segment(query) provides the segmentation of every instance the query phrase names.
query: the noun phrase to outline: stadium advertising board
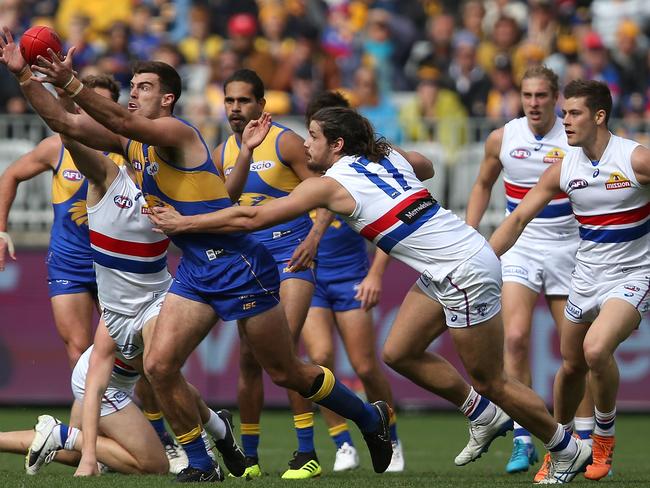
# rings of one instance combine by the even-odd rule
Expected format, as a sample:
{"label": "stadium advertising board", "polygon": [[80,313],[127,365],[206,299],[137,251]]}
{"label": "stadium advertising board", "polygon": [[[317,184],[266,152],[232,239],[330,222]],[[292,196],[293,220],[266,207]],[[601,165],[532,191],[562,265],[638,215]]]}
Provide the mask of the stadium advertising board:
{"label": "stadium advertising board", "polygon": [[[0,276],[0,403],[67,403],[71,401],[70,373],[63,345],[55,330],[50,309],[46,282],[45,251],[22,251],[17,261],[8,263],[7,268]],[[222,406],[236,404],[238,368],[238,336],[235,324],[227,323],[216,326],[186,363],[184,370],[189,379],[202,391],[209,403]],[[650,410],[650,321],[646,318],[638,329],[616,352],[621,375],[621,384],[619,392],[619,408],[629,410]],[[551,317],[541,301],[535,311],[532,345],[532,368],[535,388],[550,404],[553,379],[559,365],[559,348]],[[383,343],[404,295],[418,276],[400,263],[391,262],[387,272],[381,304],[375,311],[378,345]],[[418,387],[386,367],[396,400],[402,407],[425,408],[451,408],[450,404]],[[359,386],[339,340],[337,344],[336,372],[338,376],[355,388]],[[462,370],[449,335],[445,333],[429,348],[448,359]],[[266,377],[266,404],[270,406],[283,406],[287,404],[286,392],[274,386]]]}

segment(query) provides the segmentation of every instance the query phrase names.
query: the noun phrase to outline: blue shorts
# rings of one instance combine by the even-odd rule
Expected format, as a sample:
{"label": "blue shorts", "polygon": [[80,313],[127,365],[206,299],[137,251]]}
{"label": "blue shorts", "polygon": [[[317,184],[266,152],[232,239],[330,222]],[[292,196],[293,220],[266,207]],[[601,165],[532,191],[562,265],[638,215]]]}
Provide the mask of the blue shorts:
{"label": "blue shorts", "polygon": [[295,272],[289,271],[287,265],[288,261],[284,261],[282,262],[276,262],[278,271],[280,278],[280,282],[290,279],[299,279],[307,281],[313,284],[316,284],[316,279],[315,274],[313,269],[314,265],[312,265],[309,269],[301,271]]}
{"label": "blue shorts", "polygon": [[313,268],[298,272],[292,272],[288,271],[287,264],[293,255],[296,249],[304,239],[304,233],[289,234],[280,239],[274,240],[267,240],[261,241],[269,251],[275,260],[280,277],[280,281],[284,281],[290,279],[301,279],[309,282],[315,284],[316,280]]}
{"label": "blue shorts", "polygon": [[49,297],[53,297],[59,295],[83,293],[91,293],[93,296],[97,296],[97,288],[94,268],[92,259],[81,259],[77,260],[69,259],[51,250],[49,250],[46,261],[48,273],[47,279],[48,281]]}
{"label": "blue shorts", "polygon": [[346,269],[343,277],[340,273],[331,272],[318,267],[316,275],[316,286],[312,298],[311,307],[327,308],[335,312],[340,312],[357,309],[361,309],[361,302],[354,298],[360,284],[366,276],[368,271],[367,266],[360,266],[355,270]]}
{"label": "blue shorts", "polygon": [[185,298],[210,305],[221,319],[225,321],[235,320],[257,315],[276,306],[279,302],[279,278],[275,262],[270,254],[260,246],[256,246],[254,252],[234,253],[225,252],[212,260],[198,264],[193,261],[181,260],[169,292]]}

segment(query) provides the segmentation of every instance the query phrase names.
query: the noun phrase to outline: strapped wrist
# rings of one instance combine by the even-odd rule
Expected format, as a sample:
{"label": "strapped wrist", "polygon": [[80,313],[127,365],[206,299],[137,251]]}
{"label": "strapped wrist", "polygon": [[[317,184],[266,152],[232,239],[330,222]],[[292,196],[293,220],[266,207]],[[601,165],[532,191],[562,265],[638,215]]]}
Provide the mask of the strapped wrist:
{"label": "strapped wrist", "polygon": [[20,85],[22,86],[29,82],[30,81],[33,74],[29,66],[25,65],[23,68],[16,76]]}
{"label": "strapped wrist", "polygon": [[63,88],[66,94],[71,98],[73,98],[79,94],[83,88],[84,84],[73,75],[71,79]]}

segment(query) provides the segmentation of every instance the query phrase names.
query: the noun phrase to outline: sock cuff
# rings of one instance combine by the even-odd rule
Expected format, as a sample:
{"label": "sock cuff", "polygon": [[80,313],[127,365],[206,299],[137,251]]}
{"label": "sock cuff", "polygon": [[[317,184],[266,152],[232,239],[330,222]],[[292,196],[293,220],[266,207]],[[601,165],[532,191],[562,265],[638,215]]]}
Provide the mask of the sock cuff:
{"label": "sock cuff", "polygon": [[345,422],[338,425],[328,428],[328,432],[331,437],[333,437],[340,434],[348,430],[348,426]]}
{"label": "sock cuff", "polygon": [[259,423],[251,424],[245,423],[241,423],[240,426],[240,430],[242,435],[258,435],[259,437],[261,431]]}
{"label": "sock cuff", "polygon": [[300,414],[293,416],[294,424],[295,428],[300,429],[308,428],[314,426],[314,416],[313,412],[309,412]]}
{"label": "sock cuff", "polygon": [[312,401],[317,402],[321,401],[329,395],[333,389],[335,384],[336,380],[333,373],[327,368],[323,366],[318,366],[322,369],[324,377],[323,377],[321,386],[315,393],[307,398]]}
{"label": "sock cuff", "polygon": [[198,424],[198,426],[186,433],[177,436],[178,443],[182,445],[187,444],[195,440],[201,436],[202,426]]}
{"label": "sock cuff", "polygon": [[598,410],[598,409],[594,407],[595,417],[598,418],[612,418],[616,416],[616,406],[612,411],[608,412],[602,412]]}
{"label": "sock cuff", "polygon": [[163,418],[163,416],[162,412],[158,411],[159,412],[151,412],[143,410],[143,413],[146,418],[150,421],[154,421],[159,420]]}

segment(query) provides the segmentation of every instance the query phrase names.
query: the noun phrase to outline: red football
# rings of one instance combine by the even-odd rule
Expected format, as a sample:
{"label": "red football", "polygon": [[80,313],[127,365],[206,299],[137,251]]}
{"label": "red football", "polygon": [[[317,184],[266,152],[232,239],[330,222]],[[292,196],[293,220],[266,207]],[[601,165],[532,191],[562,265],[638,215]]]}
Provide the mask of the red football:
{"label": "red football", "polygon": [[52,29],[46,26],[34,26],[27,30],[22,36],[20,40],[20,49],[22,55],[29,65],[38,64],[36,59],[39,55],[49,60],[50,56],[47,52],[48,48],[52,49],[57,55],[61,56],[62,48],[62,43],[57,33]]}

